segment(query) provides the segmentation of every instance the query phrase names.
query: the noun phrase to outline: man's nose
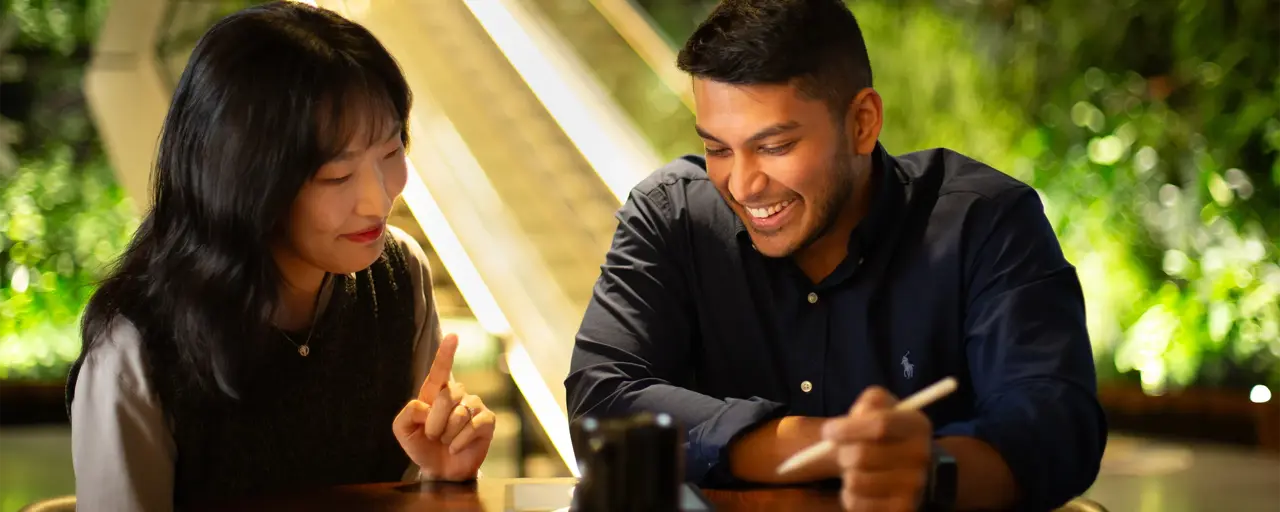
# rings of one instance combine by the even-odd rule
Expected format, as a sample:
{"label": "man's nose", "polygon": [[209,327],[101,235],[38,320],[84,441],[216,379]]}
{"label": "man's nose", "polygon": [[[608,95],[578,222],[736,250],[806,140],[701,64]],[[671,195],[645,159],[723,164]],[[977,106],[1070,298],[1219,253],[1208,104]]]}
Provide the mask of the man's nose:
{"label": "man's nose", "polygon": [[732,197],[740,203],[750,202],[765,190],[768,184],[768,177],[760,171],[757,160],[753,158],[734,157],[728,182],[728,189]]}

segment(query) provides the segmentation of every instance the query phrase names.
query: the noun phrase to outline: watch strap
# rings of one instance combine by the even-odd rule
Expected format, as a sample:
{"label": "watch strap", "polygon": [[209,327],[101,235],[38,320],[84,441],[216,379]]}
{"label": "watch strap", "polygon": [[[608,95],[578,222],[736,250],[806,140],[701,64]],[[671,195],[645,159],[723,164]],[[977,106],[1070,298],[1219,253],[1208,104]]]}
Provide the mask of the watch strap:
{"label": "watch strap", "polygon": [[931,451],[931,458],[922,510],[929,512],[952,512],[955,508],[958,474],[957,464],[953,456],[934,441]]}

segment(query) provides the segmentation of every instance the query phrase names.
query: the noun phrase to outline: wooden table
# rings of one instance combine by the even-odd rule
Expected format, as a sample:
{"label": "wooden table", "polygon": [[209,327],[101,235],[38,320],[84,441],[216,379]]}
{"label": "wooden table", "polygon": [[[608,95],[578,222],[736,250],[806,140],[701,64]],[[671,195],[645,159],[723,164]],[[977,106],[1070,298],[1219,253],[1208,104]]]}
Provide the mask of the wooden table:
{"label": "wooden table", "polygon": [[[284,511],[406,511],[504,512],[509,486],[516,483],[572,484],[573,479],[499,479],[485,478],[476,483],[463,484],[443,483],[399,483],[373,484],[325,489],[209,506],[203,510]],[[718,512],[775,511],[836,512],[841,509],[836,492],[811,489],[778,489],[739,491],[708,490],[702,491]]]}

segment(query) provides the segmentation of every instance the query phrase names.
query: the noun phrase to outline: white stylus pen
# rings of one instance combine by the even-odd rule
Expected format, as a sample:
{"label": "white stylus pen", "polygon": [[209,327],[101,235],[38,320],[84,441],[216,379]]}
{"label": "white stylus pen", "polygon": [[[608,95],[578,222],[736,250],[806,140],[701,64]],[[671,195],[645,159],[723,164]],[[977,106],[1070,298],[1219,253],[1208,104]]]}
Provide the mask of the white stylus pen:
{"label": "white stylus pen", "polygon": [[[944,397],[957,389],[957,381],[952,377],[947,377],[921,390],[898,403],[894,410],[914,410],[922,408]],[[777,474],[784,474],[803,467],[831,454],[835,449],[835,444],[825,440],[799,451],[780,465],[777,470]]]}

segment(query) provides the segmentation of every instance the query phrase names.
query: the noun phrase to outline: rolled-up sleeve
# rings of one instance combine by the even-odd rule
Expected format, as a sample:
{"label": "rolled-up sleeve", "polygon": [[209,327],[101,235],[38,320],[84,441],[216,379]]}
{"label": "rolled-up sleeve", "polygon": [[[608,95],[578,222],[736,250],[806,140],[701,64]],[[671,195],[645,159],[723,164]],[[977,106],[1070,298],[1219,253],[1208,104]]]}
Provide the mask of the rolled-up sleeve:
{"label": "rolled-up sleeve", "polygon": [[727,446],[741,434],[784,413],[785,405],[758,398],[721,400],[687,389],[692,381],[693,307],[676,258],[682,236],[671,223],[670,203],[662,187],[641,184],[618,213],[619,224],[576,339],[570,372],[565,382],[570,421],[575,421],[585,415],[614,416],[644,411],[668,413],[686,428],[686,480],[709,486],[729,485],[735,482],[728,469]]}
{"label": "rolled-up sleeve", "polygon": [[1032,189],[1022,188],[1004,193],[990,203],[987,234],[972,252],[966,331],[966,350],[977,402],[977,415],[970,421],[940,426],[938,436],[970,436],[987,442],[1000,453],[1018,483],[1021,499],[1018,510],[1050,510],[1087,491],[1097,476],[1106,439],[1106,421],[1097,399],[1095,370],[1086,324],[1083,296],[1075,269],[1066,261],[1037,194]]}

